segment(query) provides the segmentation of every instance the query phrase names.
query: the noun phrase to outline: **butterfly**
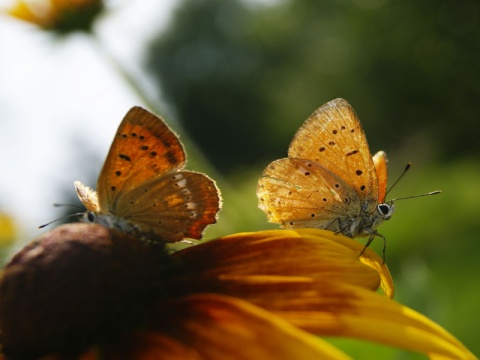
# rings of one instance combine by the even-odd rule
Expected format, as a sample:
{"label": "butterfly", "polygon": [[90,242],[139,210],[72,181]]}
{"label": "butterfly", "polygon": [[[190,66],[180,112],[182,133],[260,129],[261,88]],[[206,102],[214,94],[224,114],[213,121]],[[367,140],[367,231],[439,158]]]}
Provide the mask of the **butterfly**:
{"label": "butterfly", "polygon": [[259,208],[265,212],[269,221],[280,224],[284,228],[318,228],[340,233],[350,238],[368,236],[369,239],[364,249],[369,246],[375,236],[385,239],[376,229],[382,222],[391,218],[395,210],[393,201],[386,202],[387,186],[387,157],[385,152],[381,151],[375,154],[372,158],[366,138],[358,117],[350,104],[345,100],[339,98],[326,103],[315,111],[298,130],[289,146],[288,157],[271,162],[263,172],[257,187],[257,196],[259,200]]}
{"label": "butterfly", "polygon": [[202,173],[183,170],[186,162],[185,151],[178,137],[165,123],[161,118],[140,107],[133,107],[126,115],[119,126],[98,179],[96,191],[79,181],[74,183],[78,195],[87,210],[83,220],[97,223],[131,233],[139,234],[152,240],[161,240],[165,242],[176,242],[187,238],[200,239],[205,226],[216,222],[218,212],[221,207],[221,195],[214,181]]}

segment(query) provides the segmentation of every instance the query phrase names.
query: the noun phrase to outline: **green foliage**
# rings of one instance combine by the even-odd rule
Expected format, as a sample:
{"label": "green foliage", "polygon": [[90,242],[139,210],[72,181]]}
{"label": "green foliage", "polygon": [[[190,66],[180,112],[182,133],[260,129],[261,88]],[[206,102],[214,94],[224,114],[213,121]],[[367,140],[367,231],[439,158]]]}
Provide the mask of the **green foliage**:
{"label": "green foliage", "polygon": [[327,338],[323,340],[326,340],[334,346],[337,347],[356,360],[368,360],[372,359],[393,360],[418,360],[427,359],[426,355],[392,348],[385,345],[367,342],[358,339],[338,338]]}
{"label": "green foliage", "polygon": [[289,0],[270,6],[249,6],[238,0],[185,1],[179,8],[169,29],[153,43],[148,62],[152,75],[163,88],[167,99],[174,105],[181,120],[192,133],[193,138],[217,167],[228,172],[257,160],[266,161],[285,155],[290,139],[303,120],[319,106],[335,97],[343,97],[350,101],[361,117],[373,149],[382,148],[387,151],[403,146],[408,148],[413,140],[421,137],[424,150],[435,160],[452,160],[456,157],[479,152],[480,144],[476,138],[480,132],[480,123],[477,118],[480,89],[480,73],[475,69],[480,46],[480,8],[476,2],[424,1],[389,2],[380,0],[334,1]]}
{"label": "green foliage", "polygon": [[442,194],[429,198],[413,199],[397,204],[397,213],[391,221],[381,228],[388,241],[387,257],[389,266],[394,276],[398,300],[436,321],[458,337],[474,353],[480,353],[477,330],[478,322],[474,314],[480,300],[480,289],[478,285],[480,242],[478,241],[480,230],[478,219],[480,168],[476,160],[465,160],[443,166],[438,166],[420,170],[404,181],[410,185],[410,190],[403,190],[404,186],[400,185],[402,192],[419,193],[419,189],[426,190],[426,183],[442,190]]}
{"label": "green foliage", "polygon": [[53,24],[48,28],[56,34],[60,36],[68,35],[74,32],[84,32],[88,33],[91,32],[95,21],[104,10],[103,2],[98,1],[73,9],[67,9],[61,13]]}

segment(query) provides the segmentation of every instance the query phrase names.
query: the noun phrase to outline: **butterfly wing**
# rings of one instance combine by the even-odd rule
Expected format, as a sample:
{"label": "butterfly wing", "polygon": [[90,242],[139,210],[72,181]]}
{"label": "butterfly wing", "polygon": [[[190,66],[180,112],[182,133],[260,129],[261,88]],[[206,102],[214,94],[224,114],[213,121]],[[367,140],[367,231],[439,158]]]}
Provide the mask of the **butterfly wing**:
{"label": "butterfly wing", "polygon": [[99,212],[100,209],[98,201],[97,193],[91,188],[87,186],[80,181],[75,181],[74,184],[77,194],[79,198],[84,205],[88,211]]}
{"label": "butterfly wing", "polygon": [[385,203],[387,190],[387,179],[388,181],[387,165],[388,161],[386,153],[383,151],[378,151],[373,157],[373,161],[378,181],[378,185],[379,191],[378,195],[379,203]]}
{"label": "butterfly wing", "polygon": [[144,109],[139,107],[133,107],[126,115],[120,125],[115,136],[98,180],[97,184],[98,202],[101,212],[118,214],[118,200],[121,195],[129,192],[150,180],[160,176],[165,173],[176,171],[183,168],[185,164],[185,153],[183,147],[175,133],[158,117]]}
{"label": "butterfly wing", "polygon": [[359,120],[354,110],[345,99],[335,99],[318,108],[305,122],[296,133],[290,145],[288,154],[289,158],[307,159],[316,163],[332,173],[338,175],[347,185],[355,190],[362,203],[369,202],[368,211],[373,211],[373,207],[377,205],[379,195],[377,177],[366,138]]}
{"label": "butterfly wing", "polygon": [[187,171],[177,171],[168,173],[153,179],[126,193],[119,196],[116,202],[118,208],[116,215],[137,226],[142,233],[149,234],[168,242],[173,242],[188,238],[200,239],[205,226],[216,222],[216,215],[220,208],[221,202],[219,191],[214,182],[204,174]]}
{"label": "butterfly wing", "polygon": [[259,200],[259,206],[267,215],[270,222],[279,223],[285,228],[294,227],[314,227],[339,231],[340,220],[349,212],[360,212],[360,204],[357,194],[354,189],[337,175],[312,161],[300,159],[285,158],[272,162],[263,172],[257,188],[257,196]]}

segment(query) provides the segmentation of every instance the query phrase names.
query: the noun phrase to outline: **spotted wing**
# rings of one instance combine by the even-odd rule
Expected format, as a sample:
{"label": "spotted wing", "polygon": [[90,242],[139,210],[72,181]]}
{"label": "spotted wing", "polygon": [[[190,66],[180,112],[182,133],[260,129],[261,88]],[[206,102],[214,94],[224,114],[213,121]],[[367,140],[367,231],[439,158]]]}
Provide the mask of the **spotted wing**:
{"label": "spotted wing", "polygon": [[386,199],[387,185],[388,176],[387,165],[388,161],[386,153],[383,151],[378,151],[373,157],[373,161],[375,168],[378,181],[379,193],[378,197],[379,199],[379,203],[385,203]]}
{"label": "spotted wing", "polygon": [[339,219],[350,215],[354,216],[360,212],[360,203],[357,194],[352,187],[338,176],[330,171],[309,160],[284,158],[273,162],[263,172],[257,187],[257,196],[259,200],[259,206],[267,215],[269,222],[280,223],[284,228],[297,227],[314,227],[338,231]]}
{"label": "spotted wing", "polygon": [[187,238],[200,239],[205,226],[216,222],[216,215],[221,206],[220,194],[213,180],[203,174],[189,171],[179,171],[168,173],[150,180],[127,192],[118,195],[116,199],[116,215],[134,225],[144,234],[149,234],[168,242],[175,242]]}
{"label": "spotted wing", "polygon": [[175,133],[160,118],[140,107],[133,107],[126,115],[120,125],[115,136],[98,180],[97,187],[98,201],[102,213],[112,213],[118,215],[120,209],[118,201],[121,194],[129,193],[140,186],[157,178],[168,172],[174,172],[185,167],[185,153],[183,147]]}
{"label": "spotted wing", "polygon": [[316,163],[342,179],[357,192],[358,196],[361,201],[371,202],[373,207],[377,204],[379,195],[377,178],[371,155],[365,135],[359,120],[354,110],[345,99],[335,99],[318,108],[305,122],[296,133],[290,145],[288,155],[291,158],[307,159]]}

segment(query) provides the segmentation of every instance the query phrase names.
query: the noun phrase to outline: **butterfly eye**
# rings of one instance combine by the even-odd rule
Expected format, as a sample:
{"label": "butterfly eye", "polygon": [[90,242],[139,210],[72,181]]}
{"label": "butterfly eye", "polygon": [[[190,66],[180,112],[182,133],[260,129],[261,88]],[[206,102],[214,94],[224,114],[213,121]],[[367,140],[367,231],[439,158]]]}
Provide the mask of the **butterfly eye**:
{"label": "butterfly eye", "polygon": [[94,223],[96,219],[96,216],[94,212],[90,211],[86,213],[86,219],[90,222]]}
{"label": "butterfly eye", "polygon": [[392,216],[395,209],[395,206],[392,204],[386,204],[385,203],[377,205],[377,210],[380,215],[384,220],[388,220]]}

